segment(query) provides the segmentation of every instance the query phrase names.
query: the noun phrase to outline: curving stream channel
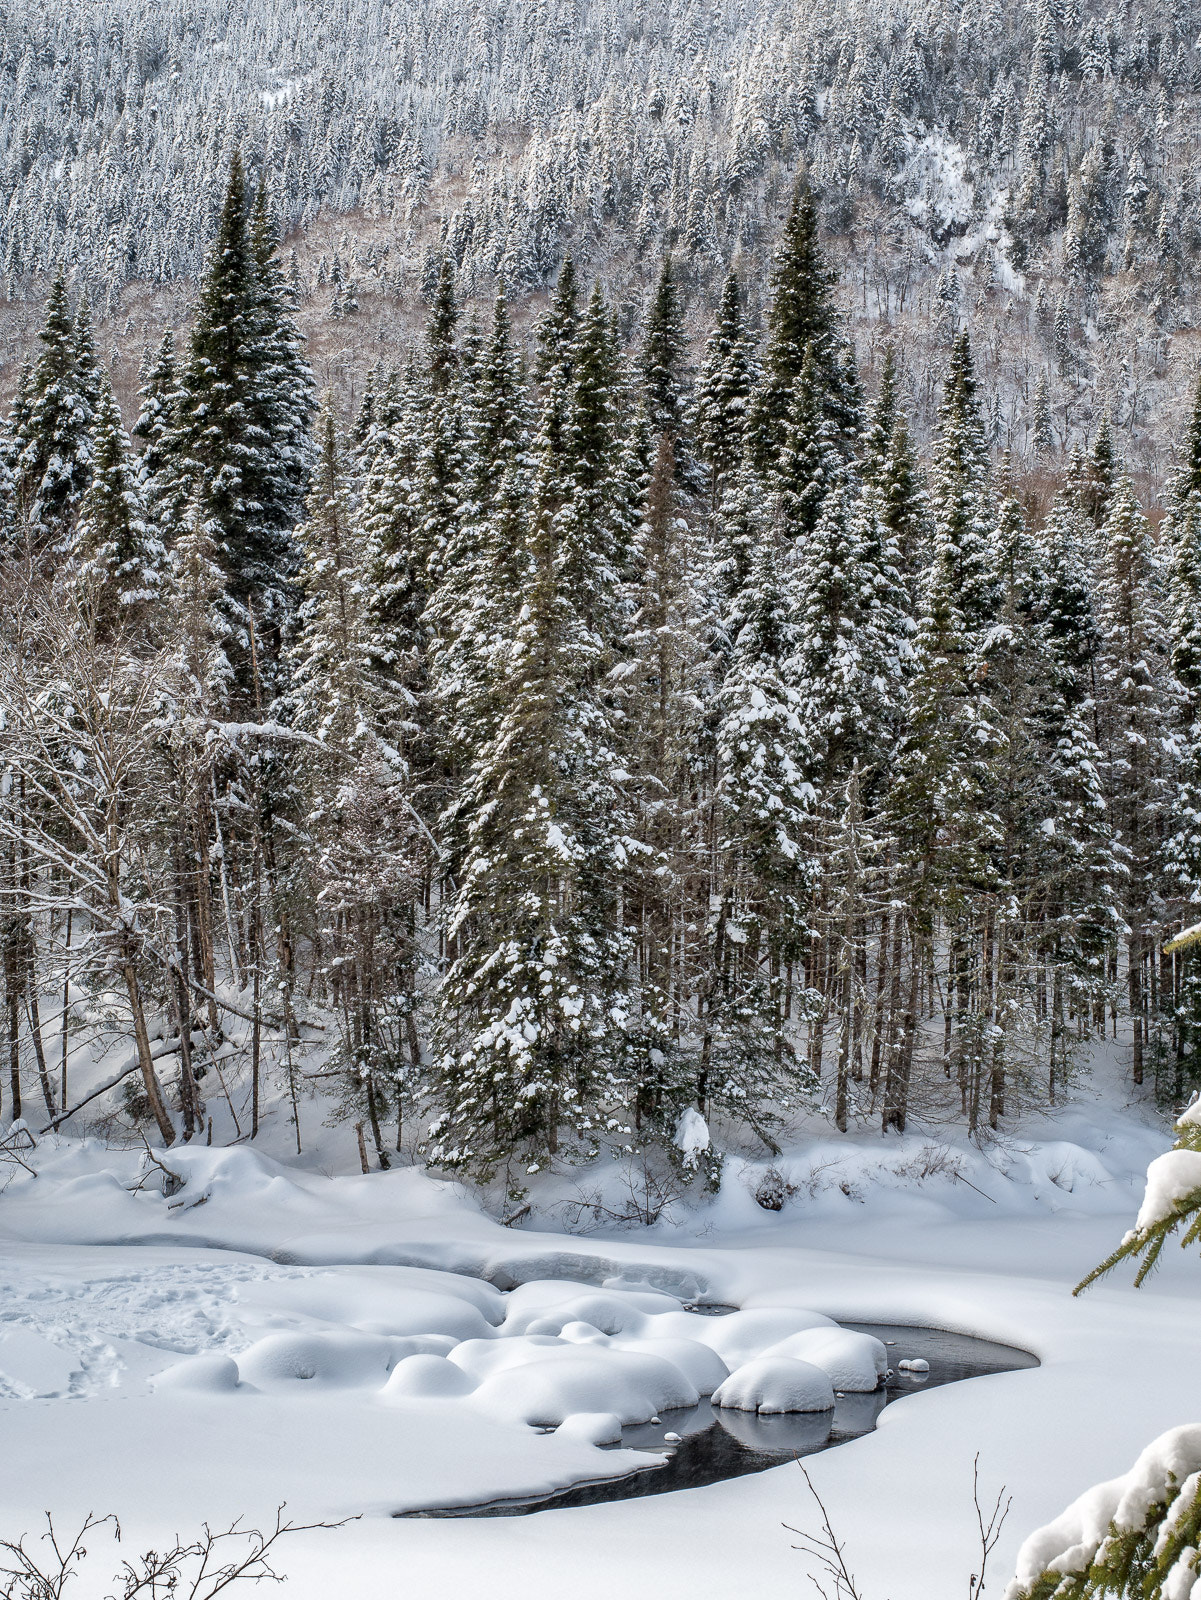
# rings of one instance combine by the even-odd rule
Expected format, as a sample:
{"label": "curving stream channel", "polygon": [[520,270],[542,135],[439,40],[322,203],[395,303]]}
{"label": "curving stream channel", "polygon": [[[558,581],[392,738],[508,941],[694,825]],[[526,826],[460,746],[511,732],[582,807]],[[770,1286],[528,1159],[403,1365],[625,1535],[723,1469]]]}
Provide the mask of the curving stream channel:
{"label": "curving stream channel", "polygon": [[[765,1470],[801,1456],[816,1453],[871,1432],[883,1407],[909,1393],[975,1377],[1036,1367],[1040,1364],[1031,1353],[995,1342],[938,1330],[893,1325],[844,1322],[839,1326],[875,1336],[889,1347],[890,1375],[874,1392],[839,1395],[833,1412],[762,1415],[712,1406],[706,1400],[684,1411],[665,1412],[658,1422],[624,1428],[620,1447],[668,1457],[624,1476],[577,1485],[538,1497],[494,1500],[485,1504],[398,1513],[413,1518],[502,1517],[671,1492]],[[919,1359],[929,1363],[929,1372],[901,1371],[898,1362]],[[664,1438],[670,1434],[679,1435],[678,1442]]]}

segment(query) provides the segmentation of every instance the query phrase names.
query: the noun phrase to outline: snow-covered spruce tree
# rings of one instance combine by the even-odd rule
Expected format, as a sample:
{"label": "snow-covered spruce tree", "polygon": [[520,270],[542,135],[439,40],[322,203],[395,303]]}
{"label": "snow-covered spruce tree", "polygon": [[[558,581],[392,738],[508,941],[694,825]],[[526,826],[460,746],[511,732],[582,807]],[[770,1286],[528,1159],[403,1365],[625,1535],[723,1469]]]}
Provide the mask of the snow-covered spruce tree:
{"label": "snow-covered spruce tree", "polygon": [[797,548],[795,591],[797,647],[788,667],[790,681],[796,685],[809,764],[807,775],[819,797],[844,784],[854,764],[872,774],[866,786],[880,788],[900,714],[903,666],[911,654],[913,624],[882,519],[879,492],[870,484],[857,493],[837,482],[825,496],[813,534]]}
{"label": "snow-covered spruce tree", "polygon": [[71,590],[80,611],[104,642],[119,630],[146,623],[162,597],[166,551],[148,522],[136,470],[122,420],[106,376],[100,382],[92,431],[91,481],[81,500],[78,519],[57,579],[61,588]]}
{"label": "snow-covered spruce tree", "polygon": [[1177,689],[1170,667],[1170,640],[1164,612],[1162,573],[1149,526],[1128,477],[1120,478],[1102,532],[1103,550],[1098,612],[1103,642],[1098,664],[1098,742],[1103,750],[1111,826],[1123,866],[1128,1005],[1132,1021],[1132,1070],[1135,1083],[1142,1083],[1149,1050],[1161,1046],[1157,1014],[1158,961],[1154,959],[1154,943],[1161,929],[1164,845],[1174,791],[1174,750],[1170,737],[1177,719]]}
{"label": "snow-covered spruce tree", "polygon": [[[528,405],[503,288],[495,303],[491,336],[468,404],[460,512],[441,564],[441,577],[422,619],[431,641],[431,700],[441,759],[452,788],[475,754],[494,735],[500,707],[495,696],[495,661],[511,637],[526,577],[525,532],[531,471]],[[443,819],[444,842],[457,835],[455,798]]]}
{"label": "snow-covered spruce tree", "polygon": [[776,253],[771,282],[772,299],[760,377],[751,401],[745,438],[750,461],[760,474],[775,469],[783,442],[796,385],[810,349],[816,368],[815,385],[840,450],[853,451],[862,427],[861,400],[854,364],[846,360],[846,346],[834,297],[835,274],[827,264],[819,242],[817,204],[809,185],[803,178],[797,182],[791,209]]}
{"label": "snow-covered spruce tree", "polygon": [[233,900],[242,849],[222,828],[219,779],[223,786],[237,758],[228,730],[233,674],[228,654],[232,631],[214,525],[205,518],[203,504],[195,497],[188,503],[168,557],[163,608],[160,614],[164,700],[156,731],[163,768],[164,809],[170,850],[169,897],[175,911],[172,1010],[177,1018],[182,1046],[181,1079],[185,1139],[202,1126],[203,1110],[196,1073],[222,1047],[223,1029],[217,994],[218,974],[226,972],[240,989],[249,959]]}
{"label": "snow-covered spruce tree", "polygon": [[665,256],[648,312],[639,363],[643,397],[651,434],[666,437],[671,446],[675,470],[682,484],[697,480],[690,424],[691,384],[682,300],[671,254]]}
{"label": "snow-covered spruce tree", "polygon": [[684,1106],[697,1102],[699,1058],[698,1002],[710,967],[706,927],[711,876],[697,866],[709,857],[710,776],[703,716],[712,694],[713,589],[699,530],[686,513],[675,472],[670,438],[661,432],[634,554],[633,613],[622,659],[613,670],[622,712],[621,755],[631,807],[631,828],[643,847],[631,860],[624,921],[635,944],[636,984],[628,1035],[634,1082],[634,1122],[640,1134],[671,1138]]}
{"label": "snow-covered spruce tree", "polygon": [[1024,624],[1042,629],[1049,662],[1050,695],[1035,710],[1034,736],[1042,743],[1050,800],[1042,829],[1047,857],[1037,878],[1043,938],[1052,963],[1050,1091],[1054,1099],[1057,1075],[1066,1065],[1070,1033],[1104,1028],[1106,1003],[1113,1001],[1111,973],[1120,922],[1118,887],[1123,874],[1114,849],[1103,778],[1104,762],[1095,738],[1094,685],[1101,638],[1091,593],[1088,525],[1070,497],[1059,497],[1036,540],[1037,587],[1023,611]]}
{"label": "snow-covered spruce tree", "polygon": [[695,401],[695,422],[698,451],[709,471],[709,505],[716,510],[741,458],[747,409],[757,376],[752,346],[744,330],[741,292],[737,276],[730,272],[725,282],[714,326],[707,341]]}
{"label": "snow-covered spruce tree", "polygon": [[154,358],[144,370],[140,393],[141,405],[131,435],[140,447],[139,478],[143,498],[150,517],[157,519],[160,500],[170,489],[171,441],[176,421],[176,409],[179,398],[174,336],[169,329],[163,336]]}
{"label": "snow-covered spruce tree", "polygon": [[607,309],[597,290],[579,326],[566,414],[560,423],[557,396],[547,396],[546,414],[562,437],[546,431],[535,446],[539,459],[527,530],[528,571],[515,633],[497,664],[495,684],[500,710],[495,734],[479,752],[464,782],[467,849],[446,933],[452,960],[438,999],[437,1070],[444,1110],[431,1132],[435,1161],[480,1172],[521,1156],[537,1158],[593,1139],[623,1062],[625,939],[618,925],[618,887],[628,853],[611,720],[602,684],[622,616],[618,571],[627,534],[614,484],[619,455],[615,407],[618,378]]}
{"label": "snow-covered spruce tree", "polygon": [[88,396],[95,384],[95,372],[82,367],[77,330],[71,316],[64,273],[60,270],[51,288],[43,325],[37,336],[43,349],[27,383],[22,383],[10,420],[11,450],[17,516],[36,549],[61,544],[69,530],[90,477],[92,409]]}
{"label": "snow-covered spruce tree", "polygon": [[[1176,922],[1189,926],[1198,920],[1201,897],[1201,388],[1199,384],[1164,538],[1170,553],[1167,592],[1172,668],[1180,691],[1177,704],[1178,777],[1165,848],[1170,895],[1180,903],[1172,908]],[[1170,1007],[1172,1021],[1166,1089],[1178,1101],[1201,1083],[1201,958],[1191,945],[1178,950],[1173,961],[1171,996],[1161,998],[1161,1010]]]}
{"label": "snow-covered spruce tree", "polygon": [[252,701],[269,692],[283,633],[293,606],[292,584],[298,564],[293,532],[302,508],[309,463],[307,431],[312,409],[311,379],[301,356],[263,211],[252,218],[241,159],[235,152],[215,238],[179,378],[179,397],[159,513],[168,540],[189,499],[200,496],[206,518],[219,530],[218,548],[241,638],[234,664],[245,695]]}
{"label": "snow-covered spruce tree", "polygon": [[893,544],[895,561],[911,597],[916,597],[920,575],[928,555],[928,507],[909,433],[909,425],[899,397],[899,378],[895,347],[890,345],[886,353],[879,393],[865,441],[862,465],[863,476],[877,488],[879,511]]}
{"label": "snow-covered spruce tree", "polygon": [[1054,1101],[1068,1087],[1074,1044],[1103,1022],[1109,965],[1119,921],[1114,894],[1115,871],[1097,749],[1091,737],[1088,695],[1092,663],[1099,639],[1079,565],[1083,554],[1081,517],[1063,501],[1053,510],[1051,527],[1033,536],[1014,496],[1004,493],[999,507],[995,563],[1002,587],[1001,603],[986,645],[987,678],[1003,755],[994,767],[995,803],[1004,836],[996,855],[997,890],[991,922],[996,959],[986,963],[986,975],[996,999],[995,1056],[1003,1057],[1002,1110],[1021,1097]]}
{"label": "snow-covered spruce tree", "polygon": [[440,582],[451,560],[461,518],[468,447],[467,417],[471,409],[476,362],[469,358],[468,340],[461,347],[456,335],[459,318],[451,262],[444,261],[426,332],[424,413],[412,484],[418,559],[424,566],[428,593]]}
{"label": "snow-covered spruce tree", "polygon": [[299,580],[301,596],[289,699],[295,728],[307,736],[299,751],[306,885],[313,923],[306,932],[321,953],[321,977],[339,1024],[338,1062],[344,1075],[343,1112],[368,1123],[381,1168],[390,1165],[382,1125],[389,1112],[396,1118],[398,1145],[404,1113],[415,1097],[421,1065],[416,1019],[421,958],[415,919],[423,849],[407,794],[408,774],[398,753],[380,735],[378,685],[370,669],[362,539],[356,521],[335,420],[328,400],[318,420],[318,454],[300,536],[304,554]]}
{"label": "snow-covered spruce tree", "polygon": [[[782,546],[770,520],[758,527],[750,575],[727,614],[728,664],[716,698],[717,740],[716,843],[722,859],[722,879],[712,892],[716,907],[711,916],[713,978],[705,1009],[702,1104],[739,1105],[743,1116],[756,1122],[760,1100],[773,1093],[785,1098],[810,1078],[796,1060],[785,999],[793,989],[788,976],[807,950],[812,883],[806,847],[816,798],[808,776],[813,754],[804,743],[800,700],[788,673],[799,644],[791,546]],[[770,1054],[763,1048],[765,1034],[773,1041]]]}
{"label": "snow-covered spruce tree", "polygon": [[827,496],[847,481],[847,467],[837,447],[835,429],[828,414],[818,351],[812,343],[808,348],[786,414],[771,486],[774,497],[774,518],[781,534],[787,539],[799,541],[802,548],[818,525]]}
{"label": "snow-covered spruce tree", "polygon": [[931,485],[933,546],[919,612],[907,731],[900,747],[889,805],[889,827],[898,840],[901,891],[907,903],[909,977],[900,1035],[888,1061],[882,1117],[884,1130],[904,1131],[918,1022],[918,996],[925,971],[935,961],[940,933],[950,942],[957,991],[955,1035],[946,1041],[971,1111],[996,1119],[1003,1101],[1003,1082],[984,1043],[991,1033],[993,993],[983,971],[994,956],[997,855],[1005,835],[996,807],[995,765],[1003,749],[988,691],[986,644],[1002,598],[993,563],[994,529],[989,476],[968,335],[963,332],[953,346],[940,413]]}
{"label": "snow-covered spruce tree", "polygon": [[[828,1011],[837,1018],[839,1041],[835,1115],[838,1126],[847,1126],[849,1071],[861,1078],[866,1002],[865,966],[868,924],[882,907],[883,835],[875,824],[903,714],[905,672],[912,649],[908,601],[892,562],[876,489],[870,484],[857,494],[840,482],[827,493],[812,536],[795,546],[797,649],[788,664],[788,678],[796,690],[803,748],[809,753],[805,774],[814,791],[813,818],[809,836],[812,940],[806,956],[810,990],[825,994]],[[825,1016],[812,1016],[809,1067],[820,1073]]]}
{"label": "snow-covered spruce tree", "polygon": [[412,714],[425,682],[427,633],[424,618],[428,595],[427,557],[422,538],[423,516],[414,489],[422,432],[424,386],[414,367],[403,374],[393,372],[376,407],[377,419],[373,441],[362,466],[360,520],[363,532],[369,654],[375,673],[392,709],[388,721],[390,741],[406,756],[419,734]]}

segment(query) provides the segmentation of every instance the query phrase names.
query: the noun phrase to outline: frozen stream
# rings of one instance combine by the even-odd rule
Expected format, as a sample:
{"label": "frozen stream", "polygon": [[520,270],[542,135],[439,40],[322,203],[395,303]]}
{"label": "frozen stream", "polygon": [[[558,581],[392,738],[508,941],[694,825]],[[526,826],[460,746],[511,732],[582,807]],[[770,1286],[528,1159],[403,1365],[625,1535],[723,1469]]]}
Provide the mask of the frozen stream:
{"label": "frozen stream", "polygon": [[654,1463],[623,1477],[579,1484],[544,1496],[494,1500],[485,1504],[401,1513],[416,1518],[470,1518],[518,1516],[547,1509],[577,1507],[671,1492],[762,1471],[798,1457],[819,1452],[871,1432],[883,1407],[915,1391],[987,1375],[1036,1367],[1040,1364],[1032,1354],[1010,1346],[935,1329],[847,1322],[842,1327],[872,1335],[887,1344],[891,1363],[917,1358],[928,1362],[929,1372],[909,1372],[891,1365],[889,1377],[873,1392],[840,1394],[833,1412],[766,1415],[712,1406],[706,1399],[686,1410],[665,1413],[658,1421],[622,1429],[621,1448],[645,1451],[657,1457]]}

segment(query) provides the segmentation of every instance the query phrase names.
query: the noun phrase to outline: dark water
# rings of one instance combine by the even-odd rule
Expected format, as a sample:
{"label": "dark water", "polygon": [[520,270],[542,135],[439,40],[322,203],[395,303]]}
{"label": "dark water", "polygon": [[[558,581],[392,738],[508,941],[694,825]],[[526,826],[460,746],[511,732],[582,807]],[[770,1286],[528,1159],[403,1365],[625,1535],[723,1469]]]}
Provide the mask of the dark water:
{"label": "dark water", "polygon": [[[535,1498],[500,1500],[481,1505],[410,1512],[399,1515],[424,1518],[517,1516],[554,1508],[573,1507],[676,1491],[760,1471],[803,1455],[815,1453],[871,1432],[883,1407],[906,1394],[979,1376],[1037,1367],[1035,1356],[1013,1347],[948,1332],[881,1324],[843,1323],[846,1328],[871,1334],[887,1343],[892,1374],[875,1392],[838,1397],[833,1413],[766,1415],[712,1407],[706,1400],[684,1411],[664,1412],[659,1422],[623,1428],[621,1448],[667,1453],[669,1459],[618,1478],[577,1485]],[[912,1374],[897,1370],[897,1362],[907,1358],[928,1360],[929,1374]],[[664,1443],[668,1431],[682,1436],[679,1443]]]}

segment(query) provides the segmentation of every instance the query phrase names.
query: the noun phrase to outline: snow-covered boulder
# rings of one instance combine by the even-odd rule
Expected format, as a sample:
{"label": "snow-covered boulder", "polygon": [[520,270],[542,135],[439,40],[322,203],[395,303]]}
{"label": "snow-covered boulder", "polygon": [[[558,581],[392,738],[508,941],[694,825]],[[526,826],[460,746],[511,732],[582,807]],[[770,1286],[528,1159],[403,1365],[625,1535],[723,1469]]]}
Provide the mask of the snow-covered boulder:
{"label": "snow-covered boulder", "polygon": [[495,1416],[536,1426],[557,1426],[574,1412],[613,1412],[623,1424],[644,1423],[663,1410],[695,1406],[700,1394],[679,1369],[667,1361],[648,1354],[577,1346],[565,1348],[539,1361],[496,1371],[475,1391],[474,1403]]}
{"label": "snow-covered boulder", "polygon": [[795,1334],[819,1328],[837,1331],[837,1325],[829,1318],[814,1312],[790,1308],[764,1309],[738,1311],[722,1316],[698,1318],[700,1325],[691,1336],[700,1340],[718,1353],[731,1371]]}
{"label": "snow-covered boulder", "polygon": [[237,1363],[229,1356],[217,1353],[208,1353],[190,1357],[171,1366],[156,1374],[151,1380],[151,1387],[156,1391],[170,1390],[212,1394],[232,1392],[239,1387],[239,1369]]}
{"label": "snow-covered boulder", "polygon": [[652,1355],[668,1361],[686,1375],[701,1396],[709,1396],[730,1374],[726,1363],[709,1347],[695,1340],[676,1338],[658,1339],[624,1339],[616,1341],[614,1347],[623,1350]]}
{"label": "snow-covered boulder", "polygon": [[431,1354],[416,1354],[401,1360],[393,1370],[383,1390],[385,1399],[416,1399],[457,1397],[470,1393],[475,1388],[475,1381],[459,1366],[442,1356]]}
{"label": "snow-covered boulder", "polygon": [[478,1382],[499,1371],[540,1361],[552,1350],[570,1354],[576,1347],[556,1336],[548,1335],[524,1335],[496,1340],[474,1339],[463,1341],[448,1353],[449,1358]]}
{"label": "snow-covered boulder", "polygon": [[763,1413],[820,1412],[832,1409],[836,1400],[829,1376],[822,1369],[810,1363],[781,1355],[761,1357],[744,1364],[732,1373],[713,1394],[712,1403],[716,1406]]}
{"label": "snow-covered boulder", "polygon": [[888,1354],[884,1343],[869,1335],[834,1327],[808,1329],[782,1340],[764,1353],[770,1356],[786,1356],[818,1366],[829,1376],[835,1390],[850,1392],[871,1392],[887,1372]]}
{"label": "snow-covered boulder", "polygon": [[276,1333],[260,1340],[236,1358],[240,1379],[261,1388],[276,1388],[310,1382],[319,1387],[383,1386],[395,1359],[395,1342],[387,1337],[347,1332]]}
{"label": "snow-covered boulder", "polygon": [[678,1302],[650,1293],[607,1293],[595,1290],[584,1294],[576,1293],[563,1297],[557,1304],[526,1307],[523,1303],[511,1308],[504,1325],[504,1333],[557,1334],[572,1322],[586,1322],[604,1334],[637,1333],[653,1314],[678,1310]]}
{"label": "snow-covered boulder", "polygon": [[598,1446],[616,1444],[621,1441],[621,1420],[614,1412],[600,1413],[585,1412],[568,1415],[555,1431],[560,1437]]}

